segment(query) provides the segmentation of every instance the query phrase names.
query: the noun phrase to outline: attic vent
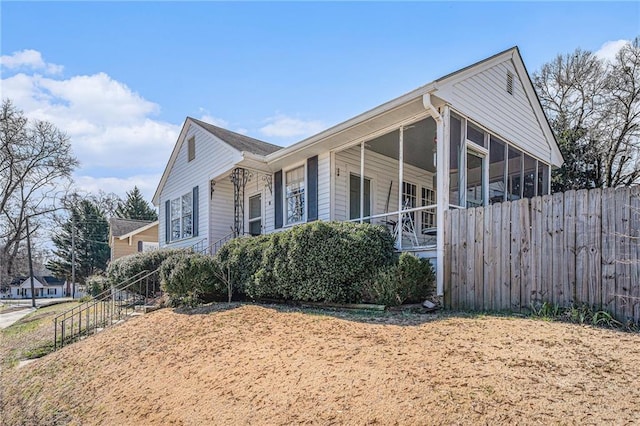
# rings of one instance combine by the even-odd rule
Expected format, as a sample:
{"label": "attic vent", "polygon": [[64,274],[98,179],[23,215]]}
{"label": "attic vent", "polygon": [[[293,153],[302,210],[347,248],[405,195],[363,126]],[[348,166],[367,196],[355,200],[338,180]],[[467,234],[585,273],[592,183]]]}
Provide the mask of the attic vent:
{"label": "attic vent", "polygon": [[509,94],[513,95],[513,74],[509,71],[507,71],[507,78],[506,85],[506,89]]}

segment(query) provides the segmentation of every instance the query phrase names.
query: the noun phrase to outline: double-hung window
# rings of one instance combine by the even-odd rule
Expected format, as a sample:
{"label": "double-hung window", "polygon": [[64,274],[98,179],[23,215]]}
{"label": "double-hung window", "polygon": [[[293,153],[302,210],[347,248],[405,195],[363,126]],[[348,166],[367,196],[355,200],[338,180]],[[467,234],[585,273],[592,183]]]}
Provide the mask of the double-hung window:
{"label": "double-hung window", "polygon": [[285,201],[286,205],[286,225],[302,222],[304,221],[305,209],[305,167],[303,165],[285,173],[285,191],[286,197]]}
{"label": "double-hung window", "polygon": [[172,200],[171,199],[170,206],[171,240],[173,241],[181,239],[190,238],[193,232],[193,202],[192,193],[190,192],[180,197]]}

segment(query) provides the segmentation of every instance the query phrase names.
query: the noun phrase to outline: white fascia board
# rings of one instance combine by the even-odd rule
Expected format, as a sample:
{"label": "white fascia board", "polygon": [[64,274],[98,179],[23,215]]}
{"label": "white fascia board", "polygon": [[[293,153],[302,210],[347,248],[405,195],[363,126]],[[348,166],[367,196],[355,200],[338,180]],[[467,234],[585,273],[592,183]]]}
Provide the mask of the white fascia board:
{"label": "white fascia board", "polygon": [[145,231],[155,226],[159,225],[159,221],[155,221],[128,233],[117,238],[120,240],[124,240],[137,234]]}
{"label": "white fascia board", "polygon": [[304,150],[326,139],[349,129],[359,124],[363,123],[380,115],[401,106],[406,103],[436,89],[435,83],[429,83],[401,96],[334,126],[317,134],[288,147],[270,154],[265,157],[268,163]]}
{"label": "white fascia board", "polygon": [[152,203],[157,207],[159,206],[159,200],[160,194],[165,184],[168,177],[170,171],[175,161],[185,137],[189,127],[193,123],[188,117],[183,124],[181,131],[175,144],[170,157],[166,165],[157,188],[152,199]]}
{"label": "white fascia board", "polygon": [[564,162],[558,143],[548,121],[532,82],[517,48],[513,53],[512,60],[520,79],[523,83],[523,87],[532,108],[534,112],[540,127],[551,148],[551,156],[550,161],[552,166],[561,167]]}

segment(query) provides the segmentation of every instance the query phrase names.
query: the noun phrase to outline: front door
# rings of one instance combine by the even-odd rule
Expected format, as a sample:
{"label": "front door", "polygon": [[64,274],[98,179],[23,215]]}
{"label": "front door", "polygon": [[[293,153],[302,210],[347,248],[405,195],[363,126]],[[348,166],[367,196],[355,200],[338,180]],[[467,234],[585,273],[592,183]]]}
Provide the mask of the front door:
{"label": "front door", "polygon": [[250,235],[254,236],[262,234],[262,217],[261,219],[262,211],[261,194],[256,194],[256,195],[249,197],[249,205],[248,226]]}

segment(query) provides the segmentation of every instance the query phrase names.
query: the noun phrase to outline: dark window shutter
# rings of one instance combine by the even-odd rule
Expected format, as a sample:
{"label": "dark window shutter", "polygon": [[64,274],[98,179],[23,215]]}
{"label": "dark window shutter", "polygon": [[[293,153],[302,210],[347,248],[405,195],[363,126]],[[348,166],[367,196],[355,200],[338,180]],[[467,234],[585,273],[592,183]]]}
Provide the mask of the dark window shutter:
{"label": "dark window shutter", "polygon": [[142,252],[143,250],[143,243],[142,241],[138,241],[137,244],[137,250],[138,252]]}
{"label": "dark window shutter", "polygon": [[318,156],[308,158],[307,163],[307,183],[308,187],[307,196],[307,221],[314,221],[318,219]]}
{"label": "dark window shutter", "polygon": [[275,229],[282,228],[283,224],[283,197],[282,190],[283,192],[282,183],[283,178],[282,169],[274,174],[273,184],[274,192],[274,203],[275,225]]}
{"label": "dark window shutter", "polygon": [[193,195],[192,199],[193,205],[193,214],[192,221],[193,231],[193,237],[197,237],[199,232],[199,187],[197,186],[193,188]]}
{"label": "dark window shutter", "polygon": [[171,234],[170,231],[171,231],[170,216],[170,200],[165,201],[165,243],[169,243]]}

